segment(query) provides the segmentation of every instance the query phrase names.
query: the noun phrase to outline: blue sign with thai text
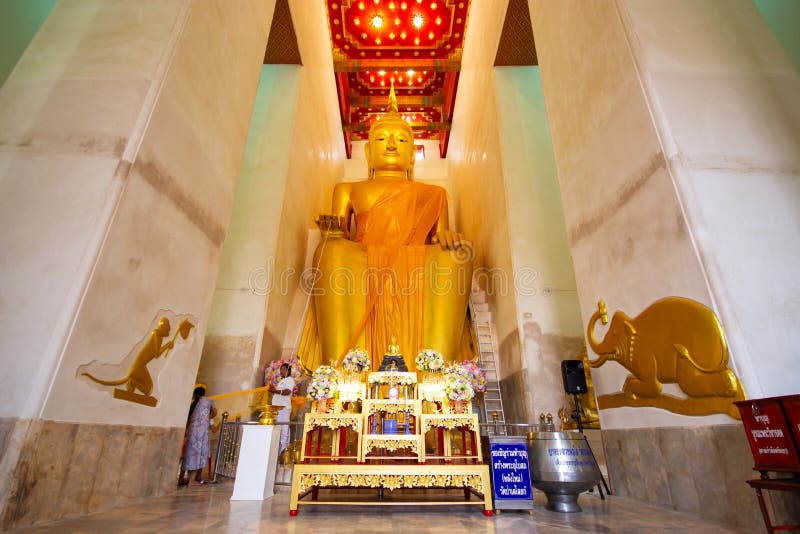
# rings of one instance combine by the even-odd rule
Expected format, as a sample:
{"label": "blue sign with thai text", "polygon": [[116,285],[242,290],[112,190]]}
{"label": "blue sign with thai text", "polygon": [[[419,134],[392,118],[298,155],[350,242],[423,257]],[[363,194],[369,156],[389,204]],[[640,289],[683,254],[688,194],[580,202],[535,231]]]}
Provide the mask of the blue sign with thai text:
{"label": "blue sign with thai text", "polygon": [[497,442],[490,443],[491,468],[495,500],[532,500],[532,491],[530,477],[528,452],[526,443],[522,441],[521,443]]}

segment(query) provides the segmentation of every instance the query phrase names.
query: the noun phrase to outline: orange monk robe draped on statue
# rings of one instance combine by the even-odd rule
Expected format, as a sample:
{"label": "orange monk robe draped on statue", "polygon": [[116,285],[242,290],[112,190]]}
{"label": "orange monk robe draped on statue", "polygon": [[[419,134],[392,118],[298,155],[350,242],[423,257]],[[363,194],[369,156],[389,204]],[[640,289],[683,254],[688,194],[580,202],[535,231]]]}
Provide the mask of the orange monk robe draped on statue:
{"label": "orange monk robe draped on statue", "polygon": [[356,214],[356,232],[355,241],[366,245],[368,270],[367,274],[368,290],[366,314],[351,336],[351,346],[363,330],[366,338],[366,344],[372,360],[372,369],[377,369],[394,335],[409,368],[414,368],[413,358],[424,348],[424,305],[423,300],[427,279],[425,269],[425,245],[430,243],[440,217],[446,216],[447,201],[445,192],[442,188],[410,181],[391,182],[369,211]]}
{"label": "orange monk robe draped on statue", "polygon": [[[440,187],[409,181],[388,182],[384,192],[369,210],[356,214],[356,233],[354,241],[365,246],[368,270],[362,277],[368,285],[366,312],[361,321],[353,326],[348,349],[352,349],[363,331],[365,335],[365,348],[369,351],[373,371],[377,369],[394,335],[410,370],[415,369],[414,360],[416,354],[424,348],[424,295],[427,278],[425,270],[425,245],[430,243],[440,217],[446,216],[447,199],[445,190]],[[317,365],[332,363],[324,360],[332,355],[322,355],[319,346],[319,334],[316,330],[315,311],[313,304],[309,310],[298,352],[306,369],[313,372]],[[341,361],[341,355],[335,355],[337,366]]]}

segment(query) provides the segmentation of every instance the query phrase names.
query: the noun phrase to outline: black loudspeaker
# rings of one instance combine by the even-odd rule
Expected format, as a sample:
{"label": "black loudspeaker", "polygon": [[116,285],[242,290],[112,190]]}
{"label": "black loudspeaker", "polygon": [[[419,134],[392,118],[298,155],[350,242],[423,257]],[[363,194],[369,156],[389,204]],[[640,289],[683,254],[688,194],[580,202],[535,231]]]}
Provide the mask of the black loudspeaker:
{"label": "black loudspeaker", "polygon": [[563,382],[566,393],[571,394],[579,394],[586,393],[588,389],[584,372],[583,362],[580,360],[563,360],[561,363]]}

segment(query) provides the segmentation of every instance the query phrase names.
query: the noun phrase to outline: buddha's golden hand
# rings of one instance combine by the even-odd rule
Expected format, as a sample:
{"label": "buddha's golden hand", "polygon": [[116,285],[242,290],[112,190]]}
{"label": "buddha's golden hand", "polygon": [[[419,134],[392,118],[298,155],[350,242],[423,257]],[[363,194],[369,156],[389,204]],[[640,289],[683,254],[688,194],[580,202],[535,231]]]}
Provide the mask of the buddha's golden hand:
{"label": "buddha's golden hand", "polygon": [[466,246],[468,242],[464,240],[463,236],[461,233],[448,230],[443,230],[436,233],[434,237],[432,238],[431,243],[440,245],[443,250],[454,250]]}
{"label": "buddha's golden hand", "polygon": [[436,233],[431,240],[432,244],[438,244],[444,250],[448,250],[452,259],[458,264],[471,263],[474,258],[474,248],[472,242],[465,239],[461,233],[448,230],[443,230]]}
{"label": "buddha's golden hand", "polygon": [[346,228],[345,221],[345,217],[331,214],[320,214],[315,222],[321,231],[323,237],[344,237]]}

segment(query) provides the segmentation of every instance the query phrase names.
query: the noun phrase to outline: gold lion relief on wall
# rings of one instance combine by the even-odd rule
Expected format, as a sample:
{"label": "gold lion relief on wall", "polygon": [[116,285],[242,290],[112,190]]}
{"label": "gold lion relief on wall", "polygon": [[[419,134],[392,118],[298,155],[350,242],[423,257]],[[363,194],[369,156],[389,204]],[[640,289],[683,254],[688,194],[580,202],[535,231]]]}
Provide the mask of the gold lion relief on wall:
{"label": "gold lion relief on wall", "polygon": [[[598,405],[601,410],[625,406],[638,407],[657,407],[682,415],[699,416],[720,413],[739,419],[739,412],[733,402],[745,399],[745,394],[738,378],[728,366],[728,347],[722,328],[713,311],[700,303],[687,298],[667,297],[653,303],[633,319],[620,310],[614,313],[606,334],[600,341],[595,338],[594,331],[598,319],[605,325],[609,323],[605,302],[600,301],[587,326],[587,337],[590,347],[599,357],[588,362],[594,369],[610,361],[616,362],[629,371],[621,392],[598,396]],[[677,384],[687,398],[682,398],[662,392],[662,384]]]}

